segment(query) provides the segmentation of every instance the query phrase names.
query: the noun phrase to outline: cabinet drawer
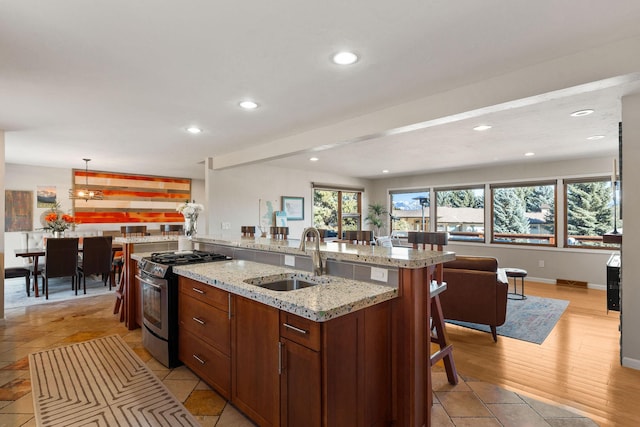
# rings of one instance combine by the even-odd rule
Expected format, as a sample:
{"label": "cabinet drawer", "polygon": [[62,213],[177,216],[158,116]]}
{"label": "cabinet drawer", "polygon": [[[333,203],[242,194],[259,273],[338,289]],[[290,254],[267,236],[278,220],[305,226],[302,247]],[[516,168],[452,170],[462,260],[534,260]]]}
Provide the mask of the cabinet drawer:
{"label": "cabinet drawer", "polygon": [[188,331],[219,350],[226,355],[230,355],[230,321],[227,312],[219,309],[182,293],[179,298],[179,307],[178,314],[180,329]]}
{"label": "cabinet drawer", "polygon": [[319,323],[280,310],[280,336],[302,345],[316,351],[320,351],[320,336],[321,328]]}
{"label": "cabinet drawer", "polygon": [[223,354],[194,335],[187,331],[181,329],[179,335],[179,359],[203,380],[211,386],[217,391],[226,399],[230,399],[231,376],[230,357]]}
{"label": "cabinet drawer", "polygon": [[180,292],[206,302],[222,310],[228,311],[229,306],[229,293],[214,287],[192,279],[180,276],[179,281]]}

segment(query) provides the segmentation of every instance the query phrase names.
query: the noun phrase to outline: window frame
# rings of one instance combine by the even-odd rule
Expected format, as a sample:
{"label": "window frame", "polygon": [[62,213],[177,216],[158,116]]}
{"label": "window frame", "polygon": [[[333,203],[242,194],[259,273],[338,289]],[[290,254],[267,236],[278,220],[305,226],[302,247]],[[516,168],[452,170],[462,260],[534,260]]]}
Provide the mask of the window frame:
{"label": "window frame", "polygon": [[[448,230],[443,230],[449,232],[449,240],[458,243],[464,242],[465,243],[486,243],[487,237],[486,214],[487,202],[486,204],[485,184],[476,184],[478,185],[464,186],[452,186],[433,188],[433,198],[435,201],[434,210],[435,208],[435,219],[434,223],[436,231],[439,231],[438,208],[440,208],[438,201],[438,193],[441,192],[453,191],[480,190],[482,193],[483,204],[482,213],[482,227],[484,231],[482,233],[472,232],[451,232]],[[480,234],[477,239],[456,239],[455,235],[466,236],[472,236]]]}
{"label": "window frame", "polygon": [[[558,247],[558,187],[557,180],[537,180],[535,181],[513,182],[494,184],[490,184],[490,203],[491,233],[490,244],[496,244],[528,246],[547,247]],[[553,216],[554,220],[554,234],[548,238],[549,243],[544,243],[512,242],[496,240],[495,223],[495,190],[502,189],[528,187],[541,187],[544,186],[552,186],[554,190],[554,195],[553,199],[554,207],[554,212]],[[526,236],[535,236],[535,234],[523,234],[522,237],[527,238]]]}
{"label": "window frame", "polygon": [[[327,191],[337,193],[336,222],[337,222],[336,227],[337,238],[340,239],[343,234],[343,222],[344,218],[353,218],[357,219],[357,229],[361,229],[362,225],[362,204],[364,189],[362,188],[353,188],[336,185],[332,185],[312,183],[312,213],[311,222],[315,227],[315,217],[314,212],[316,208],[315,203],[315,191]],[[356,193],[357,212],[344,215],[343,208],[343,193]]]}
{"label": "window frame", "polygon": [[[614,182],[611,176],[603,176],[586,177],[582,178],[568,178],[562,180],[564,204],[564,243],[563,247],[569,249],[583,249],[606,250],[620,250],[620,244],[614,243],[606,244],[602,242],[602,236],[600,236],[601,245],[570,245],[569,242],[569,217],[568,194],[568,186],[572,184],[584,183],[607,182],[610,184],[612,191],[616,191]],[[619,210],[617,213],[619,219],[620,212]]]}

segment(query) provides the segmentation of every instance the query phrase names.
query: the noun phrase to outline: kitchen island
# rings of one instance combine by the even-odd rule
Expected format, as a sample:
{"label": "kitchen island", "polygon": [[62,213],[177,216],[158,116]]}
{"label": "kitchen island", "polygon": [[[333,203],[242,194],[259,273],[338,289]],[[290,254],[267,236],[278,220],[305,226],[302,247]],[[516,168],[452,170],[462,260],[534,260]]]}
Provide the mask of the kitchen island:
{"label": "kitchen island", "polygon": [[[288,292],[272,291],[247,284],[245,280],[285,273],[295,270],[313,271],[309,256],[314,249],[300,250],[298,241],[244,238],[230,241],[200,236],[194,239],[200,249],[224,253],[233,257],[234,262],[177,267],[174,271],[180,275],[181,298],[188,303],[182,312],[201,305],[202,292],[210,292],[209,306],[218,310],[216,331],[230,331],[222,337],[204,337],[205,329],[200,333],[182,332],[181,345],[201,341],[217,365],[230,372],[228,378],[216,371],[206,378],[239,408],[261,425],[296,425],[290,421],[305,419],[306,425],[349,426],[389,425],[418,427],[430,425],[431,390],[429,354],[429,285],[436,265],[454,259],[454,253],[332,243],[321,243],[319,248],[328,270],[327,282],[314,287]],[[353,280],[357,277],[334,277],[352,270],[354,276],[388,278],[388,282],[378,284],[376,280]],[[187,348],[180,358],[202,359],[194,348]]]}

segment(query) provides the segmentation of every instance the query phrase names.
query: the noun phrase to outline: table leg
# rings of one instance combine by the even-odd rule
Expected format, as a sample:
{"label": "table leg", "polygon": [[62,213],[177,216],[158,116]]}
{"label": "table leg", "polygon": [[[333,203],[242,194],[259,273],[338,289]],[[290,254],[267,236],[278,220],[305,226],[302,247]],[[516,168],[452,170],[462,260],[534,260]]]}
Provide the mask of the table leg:
{"label": "table leg", "polygon": [[37,255],[33,256],[33,273],[34,289],[34,293],[35,297],[39,297],[38,282],[38,267],[39,257],[40,256]]}

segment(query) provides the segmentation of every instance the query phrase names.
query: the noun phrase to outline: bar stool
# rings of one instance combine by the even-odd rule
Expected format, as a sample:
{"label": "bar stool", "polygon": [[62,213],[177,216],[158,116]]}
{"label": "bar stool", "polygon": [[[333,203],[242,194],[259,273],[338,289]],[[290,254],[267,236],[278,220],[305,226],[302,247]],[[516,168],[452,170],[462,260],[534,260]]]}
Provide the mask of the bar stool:
{"label": "bar stool", "polygon": [[[430,342],[438,344],[439,350],[430,355],[430,362],[431,366],[435,365],[439,360],[443,360],[448,380],[450,384],[454,385],[458,383],[458,377],[453,357],[453,345],[449,343],[446,332],[444,320],[439,295],[441,292],[446,291],[446,284],[443,280],[443,263],[437,265],[435,274],[435,278],[430,285],[431,320],[430,329],[431,331]],[[428,244],[431,250],[443,251],[444,246],[448,244],[448,233],[444,232],[409,232],[408,236],[408,240],[412,245],[414,249],[426,249]]]}
{"label": "bar stool", "polygon": [[183,233],[183,225],[181,224],[164,224],[160,226],[161,235],[162,234],[163,236],[170,235],[182,235]]}
{"label": "bar stool", "polygon": [[242,237],[254,237],[255,235],[255,226],[241,226],[241,233]]}
{"label": "bar stool", "polygon": [[[320,237],[320,242],[324,242],[324,241],[326,234],[327,229],[317,229]],[[315,236],[313,234],[309,233],[307,233],[306,238],[307,241],[313,241],[315,240]]]}
{"label": "bar stool", "polygon": [[270,233],[273,239],[280,239],[287,240],[287,237],[289,233],[289,227],[272,227],[274,226],[270,227]]}
{"label": "bar stool", "polygon": [[373,232],[368,230],[350,230],[344,232],[345,238],[343,239],[349,241],[349,243],[365,245],[370,245],[373,238]]}

